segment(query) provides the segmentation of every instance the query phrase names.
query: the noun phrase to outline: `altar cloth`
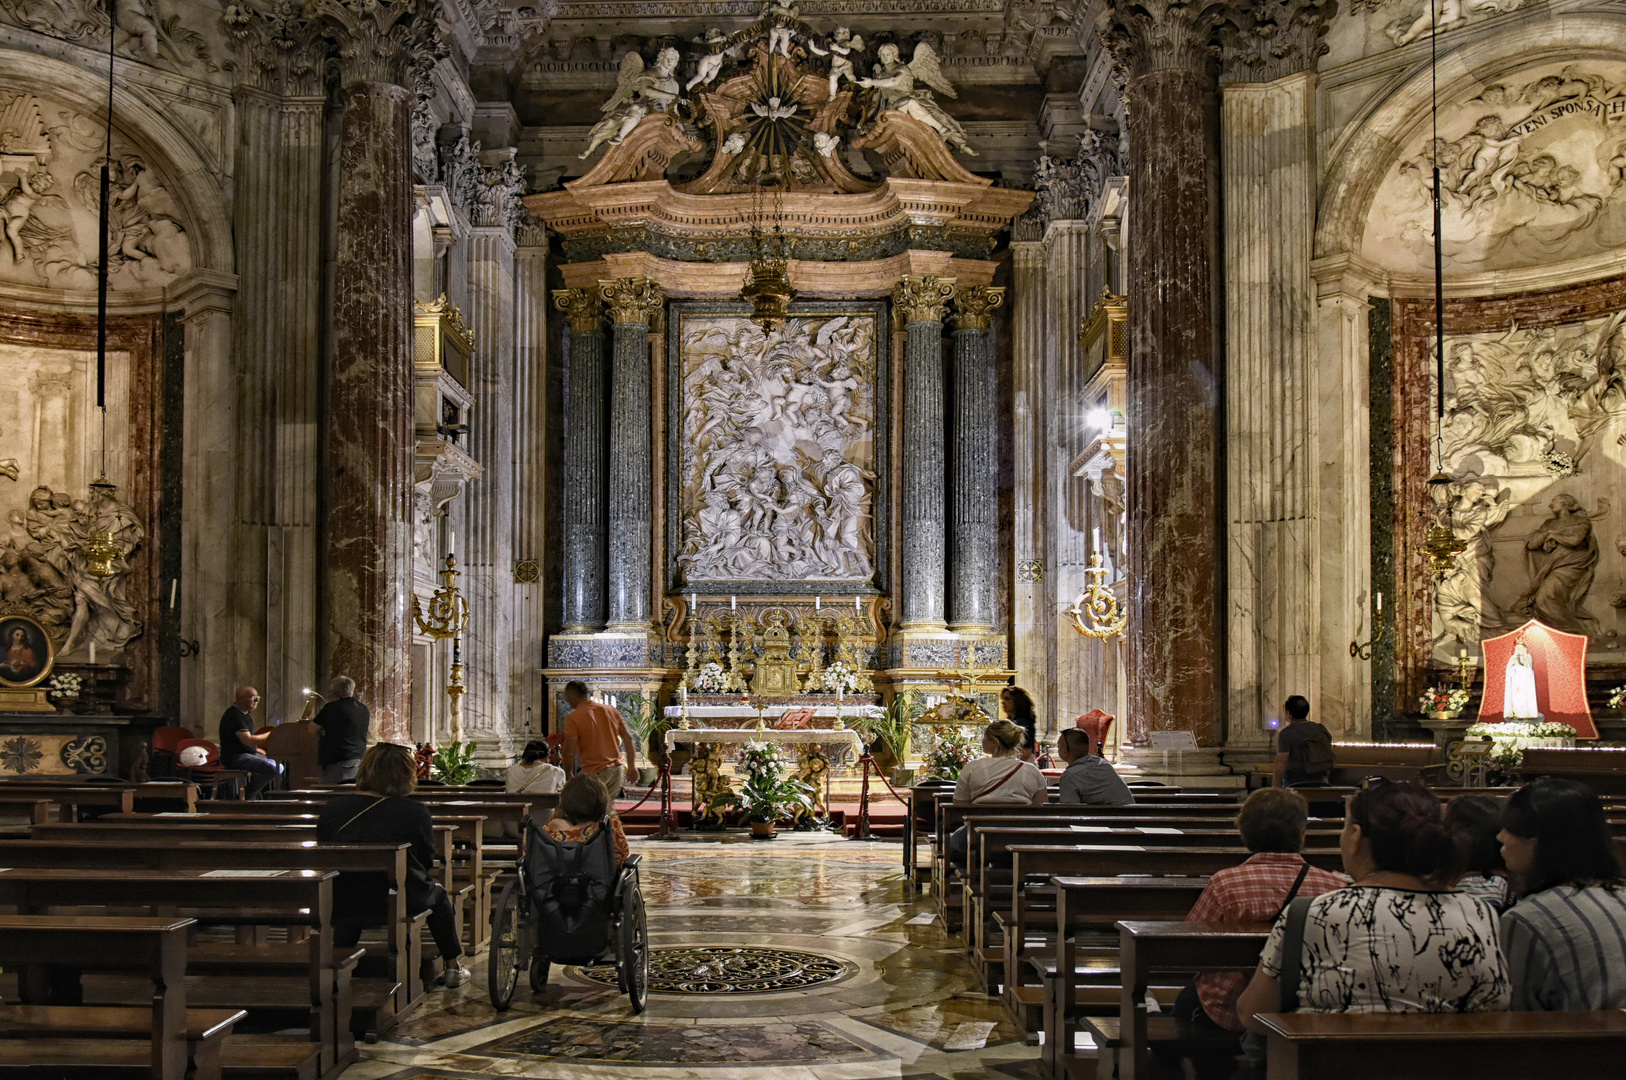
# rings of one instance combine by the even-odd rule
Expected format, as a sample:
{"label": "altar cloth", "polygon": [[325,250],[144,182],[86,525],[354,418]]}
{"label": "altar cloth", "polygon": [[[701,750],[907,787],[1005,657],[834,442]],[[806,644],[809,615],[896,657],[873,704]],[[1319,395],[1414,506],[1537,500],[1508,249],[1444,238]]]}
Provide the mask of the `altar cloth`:
{"label": "altar cloth", "polygon": [[808,728],[796,729],[783,729],[771,728],[759,731],[754,728],[717,728],[669,729],[665,734],[665,742],[668,753],[672,752],[678,743],[697,744],[725,744],[732,745],[759,742],[795,745],[813,743],[844,744],[855,751],[862,747],[858,733],[849,729]]}

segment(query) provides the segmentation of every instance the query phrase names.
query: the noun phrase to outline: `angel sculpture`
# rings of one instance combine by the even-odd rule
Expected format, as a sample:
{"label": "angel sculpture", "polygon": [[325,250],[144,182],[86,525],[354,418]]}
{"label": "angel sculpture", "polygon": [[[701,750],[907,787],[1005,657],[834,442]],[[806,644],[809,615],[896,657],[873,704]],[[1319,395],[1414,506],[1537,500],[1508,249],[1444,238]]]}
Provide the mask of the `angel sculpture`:
{"label": "angel sculpture", "polygon": [[776,53],[789,59],[794,35],[802,25],[796,0],[764,0],[760,22],[768,25],[767,51],[771,54]]}
{"label": "angel sculpture", "polygon": [[773,121],[786,119],[794,115],[798,110],[799,106],[797,102],[783,103],[779,96],[773,96],[765,103],[752,102],[750,106],[757,116]]}
{"label": "angel sculpture", "polygon": [[[953,148],[966,155],[977,156],[970,146],[965,128],[936,103],[931,91],[941,92],[951,98],[957,97],[957,93],[941,72],[939,58],[927,42],[921,41],[916,47],[911,61],[905,65],[901,60],[898,47],[891,43],[882,44],[877,52],[880,63],[876,65],[873,77],[857,80],[860,85],[874,90],[874,114],[895,109],[934,129]],[[915,87],[917,81],[929,89]]]}
{"label": "angel sculpture", "polygon": [[828,80],[829,96],[834,98],[842,77],[851,82],[858,82],[854,65],[854,57],[862,52],[864,45],[862,37],[852,34],[848,27],[839,26],[834,30],[827,49],[821,49],[816,42],[809,40],[808,45],[812,52],[820,56],[832,57]]}
{"label": "angel sculpture", "polygon": [[684,86],[685,92],[692,92],[697,85],[708,85],[716,79],[730,50],[728,45],[729,37],[714,27],[707,30],[703,38],[694,40],[695,43],[705,47],[705,52],[700,60],[695,74]]}
{"label": "angel sculpture", "polygon": [[616,93],[600,107],[605,117],[591,129],[588,147],[578,157],[585,160],[603,143],[619,144],[648,113],[669,111],[681,97],[682,90],[675,74],[681,57],[675,48],[667,47],[661,50],[652,68],[646,71],[641,56],[635,51],[630,51],[621,58]]}

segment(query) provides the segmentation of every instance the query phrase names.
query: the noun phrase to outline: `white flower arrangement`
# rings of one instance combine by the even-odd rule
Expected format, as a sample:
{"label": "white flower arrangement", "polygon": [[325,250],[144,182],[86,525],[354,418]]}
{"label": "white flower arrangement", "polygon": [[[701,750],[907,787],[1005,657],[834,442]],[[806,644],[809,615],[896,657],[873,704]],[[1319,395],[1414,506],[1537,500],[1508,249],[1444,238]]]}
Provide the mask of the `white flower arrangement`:
{"label": "white flower arrangement", "polygon": [[1427,689],[1419,699],[1419,710],[1426,713],[1457,713],[1467,706],[1471,696],[1468,690],[1454,687],[1437,685]]}
{"label": "white flower arrangement", "polygon": [[1623,702],[1626,702],[1626,684],[1614,689],[1610,694],[1606,701],[1607,706],[1612,709],[1620,709]]}
{"label": "white flower arrangement", "polygon": [[858,675],[847,661],[836,661],[823,671],[822,685],[825,692],[850,694],[856,691],[858,684]]}
{"label": "white flower arrangement", "polygon": [[48,696],[55,699],[80,696],[83,688],[83,680],[80,675],[69,672],[64,672],[53,676],[47,683]]}
{"label": "white flower arrangement", "polygon": [[1507,721],[1495,723],[1476,723],[1465,729],[1465,735],[1472,737],[1510,738],[1574,738],[1577,730],[1570,725],[1554,722],[1531,723],[1518,721]]}
{"label": "white flower arrangement", "polygon": [[715,694],[726,693],[732,685],[732,679],[729,672],[718,662],[711,661],[702,666],[692,678],[693,689],[700,693]]}

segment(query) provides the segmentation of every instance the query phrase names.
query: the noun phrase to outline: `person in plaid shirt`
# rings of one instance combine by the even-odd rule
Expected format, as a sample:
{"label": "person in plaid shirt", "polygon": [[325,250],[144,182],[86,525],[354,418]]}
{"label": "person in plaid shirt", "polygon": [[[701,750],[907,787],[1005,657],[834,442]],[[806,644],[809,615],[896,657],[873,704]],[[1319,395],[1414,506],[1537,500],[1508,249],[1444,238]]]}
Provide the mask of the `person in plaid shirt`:
{"label": "person in plaid shirt", "polygon": [[[1269,923],[1285,907],[1296,880],[1305,872],[1295,896],[1313,897],[1351,884],[1343,875],[1307,866],[1301,854],[1307,826],[1307,805],[1303,797],[1291,789],[1270,788],[1258,790],[1243,803],[1237,821],[1245,846],[1253,854],[1240,865],[1215,872],[1187,917],[1192,922],[1244,921]],[[1216,972],[1202,975],[1182,992],[1175,1006],[1175,1014],[1201,1024],[1207,1022],[1233,1032],[1243,1032],[1235,1005],[1250,976],[1243,972]]]}

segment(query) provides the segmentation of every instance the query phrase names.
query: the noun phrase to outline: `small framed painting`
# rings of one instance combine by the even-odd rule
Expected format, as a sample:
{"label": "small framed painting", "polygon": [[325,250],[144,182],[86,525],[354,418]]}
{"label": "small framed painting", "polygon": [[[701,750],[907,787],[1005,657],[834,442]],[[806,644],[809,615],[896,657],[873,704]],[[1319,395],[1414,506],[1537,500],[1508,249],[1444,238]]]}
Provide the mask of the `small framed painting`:
{"label": "small framed painting", "polygon": [[18,613],[0,615],[0,687],[14,689],[30,688],[37,685],[49,675],[55,660],[54,646],[43,625],[30,615]]}

